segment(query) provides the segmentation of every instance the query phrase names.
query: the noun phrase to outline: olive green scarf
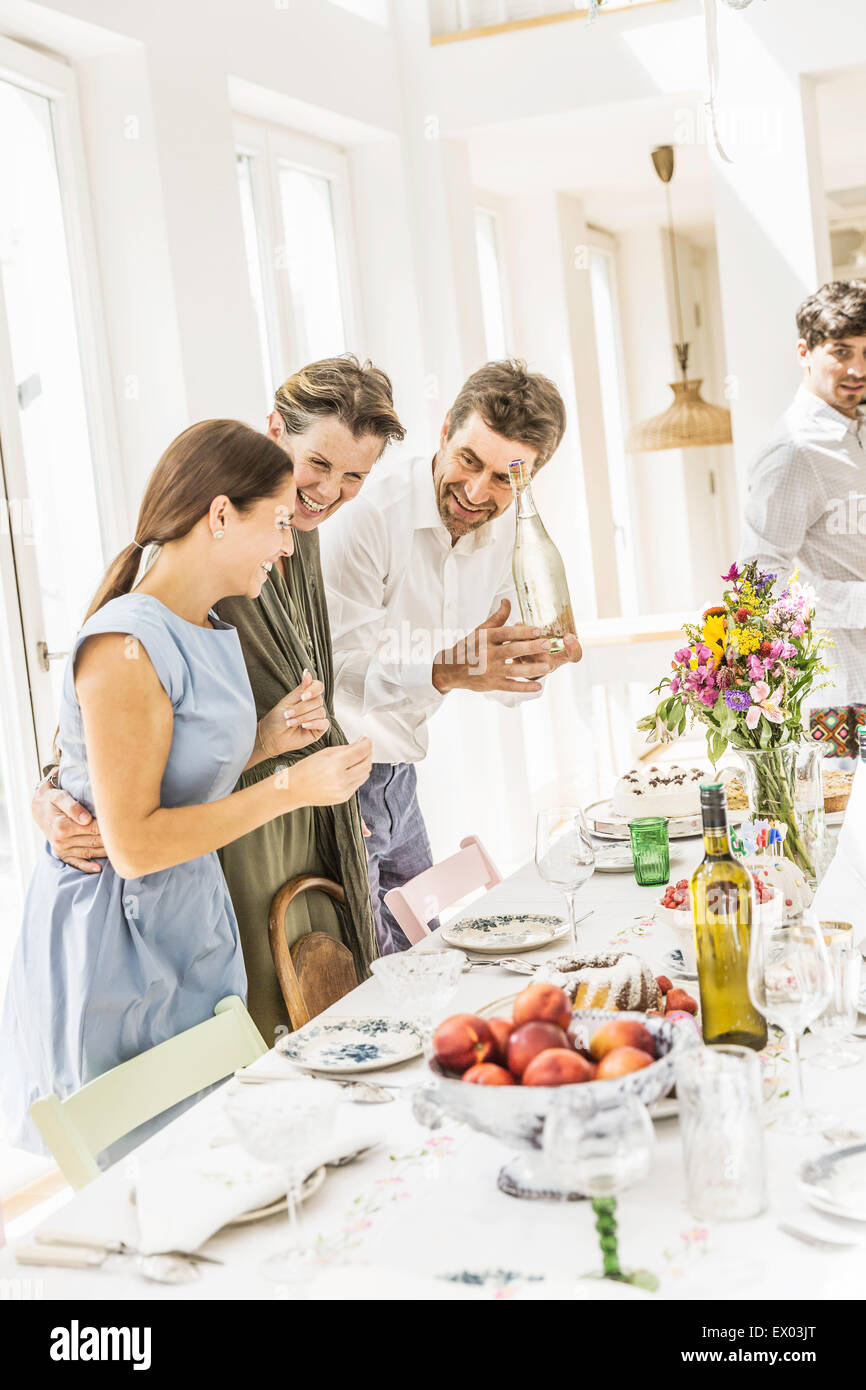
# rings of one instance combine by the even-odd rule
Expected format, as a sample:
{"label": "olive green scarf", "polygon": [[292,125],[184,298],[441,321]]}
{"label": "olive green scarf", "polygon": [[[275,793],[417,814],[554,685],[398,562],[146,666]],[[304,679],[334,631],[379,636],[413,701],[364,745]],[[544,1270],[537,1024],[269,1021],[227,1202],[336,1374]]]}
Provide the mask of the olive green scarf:
{"label": "olive green scarf", "polygon": [[[288,765],[324,747],[345,744],[347,740],[333,714],[334,679],[331,640],[319,554],[318,534],[313,532],[294,532],[294,553],[287,563],[288,581],[275,565],[258,599],[230,598],[217,604],[218,616],[238,630],[259,719],[300,683],[305,668],[323,682],[330,727],[324,736],[304,751],[265,760],[243,773],[239,786],[251,785],[271,775],[279,765]],[[359,978],[368,976],[370,961],[378,955],[357,794],[344,804],[313,808],[317,852],[328,876],[342,884],[347,897],[342,911],[344,938],[352,950]]]}

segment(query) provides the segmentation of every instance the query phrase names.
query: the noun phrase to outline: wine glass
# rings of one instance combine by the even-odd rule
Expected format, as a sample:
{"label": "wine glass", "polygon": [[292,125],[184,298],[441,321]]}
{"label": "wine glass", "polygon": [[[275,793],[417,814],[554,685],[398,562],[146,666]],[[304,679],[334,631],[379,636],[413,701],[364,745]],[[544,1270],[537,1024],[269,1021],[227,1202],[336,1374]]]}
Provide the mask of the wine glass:
{"label": "wine glass", "polygon": [[805,914],[789,926],[774,929],[757,927],[752,930],[748,971],[749,995],[755,1008],[771,1023],[776,1025],[785,1035],[792,1062],[792,1103],[780,1117],[778,1127],[780,1131],[796,1135],[810,1135],[819,1125],[818,1119],[803,1108],[800,1048],[800,1040],[805,1030],[822,1012],[830,1001],[832,989],[832,975],[821,931],[814,919]]}
{"label": "wine glass", "polygon": [[466,955],[459,950],[445,949],[420,952],[411,951],[387,955],[371,962],[371,970],[382,986],[386,999],[399,1018],[404,1019],[416,1026],[421,1035],[425,1057],[431,1054],[433,1025],[440,1019],[456,994],[466,965]]}
{"label": "wine glass", "polygon": [[254,1158],[285,1169],[291,1246],[271,1256],[261,1267],[264,1277],[279,1283],[306,1281],[311,1277],[316,1248],[301,1243],[298,1211],[304,1179],[322,1162],[336,1120],[336,1094],[332,1085],[304,1078],[276,1082],[263,1086],[238,1086],[228,1091],[225,1098],[225,1111],[240,1143]]}
{"label": "wine glass", "polygon": [[558,1091],[549,1110],[543,1133],[543,1150],[551,1171],[573,1190],[591,1198],[602,1255],[603,1270],[581,1277],[602,1278],[631,1283],[650,1289],[658,1288],[658,1279],[649,1270],[624,1271],[619,1264],[615,1194],[633,1186],[648,1174],[655,1136],[652,1123],[644,1106],[633,1095],[602,1102],[584,1092],[583,1088],[565,1087]]}
{"label": "wine glass", "polygon": [[861,956],[854,944],[852,931],[829,928],[826,924],[821,924],[821,931],[828,954],[832,980],[831,996],[826,1008],[810,1025],[810,1032],[820,1044],[820,1050],[808,1057],[809,1061],[820,1067],[836,1069],[858,1064],[863,1058],[863,1051],[850,1035],[857,1021],[861,968]]}
{"label": "wine glass", "polygon": [[594,848],[582,810],[577,807],[557,807],[539,812],[537,817],[535,862],[539,875],[546,881],[560,888],[566,899],[571,929],[571,947],[577,953],[576,895],[581,886],[591,877],[595,866]]}

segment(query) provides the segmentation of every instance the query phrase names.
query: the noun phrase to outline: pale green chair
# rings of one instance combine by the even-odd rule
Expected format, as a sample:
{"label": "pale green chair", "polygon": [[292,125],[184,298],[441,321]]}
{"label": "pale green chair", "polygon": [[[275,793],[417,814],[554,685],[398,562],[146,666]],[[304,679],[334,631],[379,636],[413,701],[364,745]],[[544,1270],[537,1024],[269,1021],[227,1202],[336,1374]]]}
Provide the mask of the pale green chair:
{"label": "pale green chair", "polygon": [[79,1091],[64,1100],[53,1094],[36,1100],[29,1112],[69,1184],[78,1190],[100,1174],[95,1156],[135,1128],[255,1060],[269,1050],[239,997],[230,995],[216,1005],[213,1017],[119,1065],[82,1087]]}

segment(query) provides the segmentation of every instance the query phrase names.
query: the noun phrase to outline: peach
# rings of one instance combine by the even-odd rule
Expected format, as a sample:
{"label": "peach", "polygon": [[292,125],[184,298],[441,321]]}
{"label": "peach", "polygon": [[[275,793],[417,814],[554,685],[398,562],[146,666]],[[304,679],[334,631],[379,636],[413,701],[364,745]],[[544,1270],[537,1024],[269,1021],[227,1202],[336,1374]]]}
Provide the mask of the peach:
{"label": "peach", "polygon": [[502,1018],[494,1017],[486,1020],[495,1040],[496,1047],[495,1051],[496,1061],[504,1065],[506,1063],[508,1042],[510,1036],[515,1026],[513,1022]]}
{"label": "peach", "polygon": [[457,1014],[443,1021],[436,1029],[433,1035],[433,1047],[436,1058],[444,1067],[462,1072],[475,1064],[489,1061],[495,1050],[495,1039],[486,1021],[472,1014]]}
{"label": "peach", "polygon": [[570,999],[563,989],[549,982],[537,982],[524,989],[515,1000],[513,1008],[514,1023],[518,1026],[533,1021],[542,1021],[554,1023],[567,1032],[572,1016],[572,1007]]}
{"label": "peach", "polygon": [[593,1064],[588,1062],[570,1049],[550,1048],[536,1055],[524,1070],[522,1081],[523,1086],[554,1086],[587,1082],[593,1078],[595,1069]]}
{"label": "peach", "polygon": [[552,1023],[543,1021],[533,1021],[522,1025],[514,1030],[509,1038],[507,1061],[509,1070],[515,1077],[520,1078],[534,1057],[546,1050],[556,1048],[570,1051],[568,1039],[563,1029]]}
{"label": "peach", "polygon": [[656,982],[660,990],[663,995],[667,994],[673,987],[672,983],[669,978],[663,975],[656,977]]}
{"label": "peach", "polygon": [[615,1048],[604,1055],[598,1064],[596,1079],[600,1081],[619,1077],[652,1065],[654,1059],[642,1048],[627,1045]]}
{"label": "peach", "polygon": [[632,1019],[615,1019],[601,1025],[592,1036],[590,1043],[590,1050],[594,1059],[599,1062],[610,1051],[624,1047],[641,1049],[654,1058],[655,1046],[653,1036],[639,1021]]}
{"label": "peach", "polygon": [[512,1085],[516,1084],[510,1073],[504,1067],[491,1063],[477,1063],[463,1073],[462,1081],[473,1084],[498,1086],[503,1085]]}

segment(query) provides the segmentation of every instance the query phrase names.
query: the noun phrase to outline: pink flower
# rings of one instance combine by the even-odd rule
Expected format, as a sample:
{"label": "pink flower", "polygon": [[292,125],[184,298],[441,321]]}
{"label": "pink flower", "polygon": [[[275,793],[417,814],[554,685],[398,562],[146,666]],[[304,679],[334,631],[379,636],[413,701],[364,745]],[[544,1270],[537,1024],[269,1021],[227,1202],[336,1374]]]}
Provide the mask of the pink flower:
{"label": "pink flower", "polygon": [[795,636],[802,636],[805,632],[806,629],[803,621],[798,619],[798,620],[791,624],[791,634]]}
{"label": "pink flower", "polygon": [[711,708],[715,705],[717,696],[715,691],[711,689],[704,689],[700,694],[699,698],[704,705]]}
{"label": "pink flower", "polygon": [[681,683],[679,678],[675,677],[670,681],[670,687],[671,691],[675,694],[679,692]]}
{"label": "pink flower", "polygon": [[691,647],[683,647],[674,652],[674,659],[681,664],[686,664],[691,660],[693,653]]}
{"label": "pink flower", "polygon": [[748,659],[748,663],[749,675],[752,681],[761,681],[765,672],[766,666],[763,660],[752,653]]}
{"label": "pink flower", "polygon": [[756,729],[762,713],[773,725],[783,723],[784,715],[778,706],[783,694],[781,685],[771,696],[769,687],[765,681],[757,681],[750,689],[749,693],[753,703],[746,714],[746,725],[751,730]]}

